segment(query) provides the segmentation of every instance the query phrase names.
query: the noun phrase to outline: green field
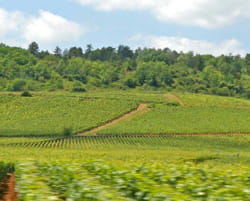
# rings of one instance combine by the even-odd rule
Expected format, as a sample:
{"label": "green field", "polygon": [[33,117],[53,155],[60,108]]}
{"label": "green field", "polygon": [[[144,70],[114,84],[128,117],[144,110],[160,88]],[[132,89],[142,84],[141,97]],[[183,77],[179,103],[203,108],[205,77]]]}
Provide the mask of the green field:
{"label": "green field", "polygon": [[177,93],[178,97],[183,101],[185,105],[190,106],[217,106],[229,108],[250,108],[250,103],[249,99],[245,99],[232,97],[227,97],[210,95],[198,94],[192,94],[188,93],[180,94],[182,93]]}
{"label": "green field", "polygon": [[160,201],[173,200],[248,200],[250,196],[249,192],[250,182],[245,182],[248,175],[249,168],[234,172],[230,171],[210,170],[199,168],[189,164],[182,166],[169,165],[165,166],[155,165],[137,165],[122,167],[104,162],[87,162],[72,164],[73,163],[30,163],[17,166],[17,170],[16,174],[18,184],[16,189],[20,192],[19,197],[22,200],[33,200],[42,201],[50,198],[54,200],[98,200],[102,201],[111,200],[119,201],[138,200],[155,200]]}
{"label": "green field", "polygon": [[174,134],[179,133],[183,134],[188,133],[250,133],[250,127],[249,121],[250,115],[250,101],[246,99],[230,98],[205,95],[178,94],[178,96],[184,104],[184,106],[178,106],[178,101],[165,93],[159,92],[152,93],[134,92],[106,91],[108,92],[99,91],[101,92],[73,93],[65,93],[61,92],[49,93],[37,93],[32,97],[22,97],[14,95],[2,94],[0,97],[0,135],[5,136],[57,136],[65,134],[65,130],[71,132],[68,134],[76,134],[104,124],[136,108],[139,103],[148,103],[148,112],[141,113],[116,124],[107,127],[97,132],[99,134]]}
{"label": "green field", "polygon": [[70,129],[72,133],[78,133],[92,128],[102,124],[122,115],[137,107],[136,103],[131,101],[99,99],[83,99],[79,97],[44,96],[24,97],[9,95],[0,95],[0,135],[9,136],[22,136],[63,135],[64,129]]}
{"label": "green field", "polygon": [[[148,93],[138,92],[98,91],[84,93],[42,92],[34,93],[32,97],[21,97],[17,94],[1,94],[0,99],[0,168],[0,177],[3,182],[6,174],[10,173],[15,175],[17,196],[19,201],[27,201],[62,200],[71,201],[94,200],[142,201],[195,200],[199,201],[212,200],[250,200],[250,182],[249,178],[250,152],[250,101],[245,99],[220,97],[205,95],[180,94],[174,95],[161,92]],[[102,125],[133,110],[136,112],[123,119],[84,136],[74,136],[74,134]],[[139,111],[134,110],[140,103],[147,103],[147,107]],[[63,136],[66,127],[72,129],[70,137]],[[8,191],[3,188],[0,181],[0,191]],[[0,194],[0,200],[4,198],[4,193]],[[202,136],[187,135],[196,133]],[[167,136],[160,134],[177,134]],[[232,135],[218,135],[223,133]],[[90,136],[96,134],[101,136]]]}
{"label": "green field", "polygon": [[15,172],[19,199],[24,201],[35,200],[39,201],[46,200],[164,200],[168,199],[175,200],[248,200],[250,196],[248,189],[250,184],[249,175],[250,171],[248,167],[250,163],[250,136],[231,136],[212,137],[207,136],[151,137],[110,137],[93,137],[49,138],[0,138],[0,161],[15,162]]}
{"label": "green field", "polygon": [[[159,162],[168,161],[173,162],[178,159],[180,162],[187,161],[195,161],[205,155],[204,162],[213,162],[221,164],[233,164],[239,162],[247,164],[250,163],[250,136],[195,136],[157,137],[114,137],[110,136],[98,137],[90,137],[52,138],[0,138],[0,160],[19,161],[19,162],[33,160],[48,160],[87,159],[110,160],[127,162],[131,160],[138,160],[139,163],[149,160],[155,160]],[[206,157],[215,157],[215,159],[206,161]]]}
{"label": "green field", "polygon": [[98,132],[98,134],[169,134],[185,134],[189,133],[192,134],[199,133],[197,134],[212,133],[249,133],[250,129],[250,109],[227,108],[215,107],[204,107],[198,106],[194,107],[174,107],[162,105],[157,105],[152,108],[152,110],[144,114],[131,119],[109,127]]}

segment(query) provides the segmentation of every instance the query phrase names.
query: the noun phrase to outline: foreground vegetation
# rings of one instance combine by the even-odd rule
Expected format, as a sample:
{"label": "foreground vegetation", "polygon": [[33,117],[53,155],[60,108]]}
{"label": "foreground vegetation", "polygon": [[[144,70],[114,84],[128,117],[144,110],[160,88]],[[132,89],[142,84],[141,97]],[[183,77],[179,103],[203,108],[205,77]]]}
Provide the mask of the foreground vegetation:
{"label": "foreground vegetation", "polygon": [[250,189],[249,169],[245,168],[240,171],[225,171],[196,167],[191,164],[180,166],[170,165],[166,166],[152,165],[134,165],[126,168],[104,162],[85,162],[73,164],[58,162],[56,163],[34,163],[22,164],[17,166],[17,189],[19,193],[19,197],[21,201],[32,200],[40,201],[47,200],[96,200],[104,201],[109,200],[150,200],[154,201],[179,200],[249,200],[250,196],[249,187]]}
{"label": "foreground vegetation", "polygon": [[12,163],[8,163],[0,162],[0,181],[1,181],[5,178],[8,173],[13,173],[15,169],[14,166],[14,164]]}
{"label": "foreground vegetation", "polygon": [[250,148],[249,144],[250,140],[249,136],[219,137],[181,137],[110,137],[76,137],[56,139],[52,138],[0,138],[0,160],[15,162],[15,172],[17,184],[18,197],[20,201],[41,200],[148,200],[246,200],[250,198],[249,188],[250,182],[249,178]]}

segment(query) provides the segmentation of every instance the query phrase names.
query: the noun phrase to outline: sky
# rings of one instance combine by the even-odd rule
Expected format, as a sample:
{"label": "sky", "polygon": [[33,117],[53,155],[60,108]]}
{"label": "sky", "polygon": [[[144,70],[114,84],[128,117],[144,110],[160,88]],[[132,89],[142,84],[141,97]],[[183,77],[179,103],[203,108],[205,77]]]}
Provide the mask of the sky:
{"label": "sky", "polygon": [[57,45],[62,49],[69,48],[75,46],[85,48],[87,44],[91,44],[95,48],[110,46],[117,47],[122,44],[127,45],[134,49],[139,47],[158,48],[169,48],[173,50],[181,51],[185,52],[192,51],[199,54],[212,54],[216,56],[230,53],[244,55],[250,51],[250,41],[249,37],[250,29],[250,0],[140,0],[0,0],[0,42],[12,46],[27,48],[31,42],[36,41],[39,45],[40,49],[52,51]]}

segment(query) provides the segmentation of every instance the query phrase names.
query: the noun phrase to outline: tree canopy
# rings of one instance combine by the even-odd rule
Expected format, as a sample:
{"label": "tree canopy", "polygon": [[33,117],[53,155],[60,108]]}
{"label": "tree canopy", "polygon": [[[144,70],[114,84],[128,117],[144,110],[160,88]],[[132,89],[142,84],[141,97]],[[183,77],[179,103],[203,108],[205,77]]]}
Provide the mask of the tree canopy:
{"label": "tree canopy", "polygon": [[236,55],[223,55],[216,57],[212,55],[201,55],[191,52],[185,53],[181,52],[177,52],[168,48],[162,49],[145,48],[133,50],[127,46],[121,45],[116,48],[112,47],[106,47],[94,49],[89,43],[84,50],[80,47],[72,47],[63,51],[57,46],[52,53],[45,51],[40,51],[37,43],[32,41],[27,50],[15,47],[10,47],[4,44],[0,44],[0,91],[46,90],[78,90],[96,88],[116,88],[123,89],[136,88],[156,90],[176,90],[197,93],[204,93],[221,95],[226,96],[240,96],[250,98],[250,53],[243,57]]}

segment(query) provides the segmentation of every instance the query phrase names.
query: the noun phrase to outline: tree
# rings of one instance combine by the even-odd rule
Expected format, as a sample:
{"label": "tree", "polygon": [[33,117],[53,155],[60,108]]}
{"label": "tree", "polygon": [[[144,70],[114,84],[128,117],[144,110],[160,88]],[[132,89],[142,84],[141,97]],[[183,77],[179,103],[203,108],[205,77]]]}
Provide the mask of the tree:
{"label": "tree", "polygon": [[123,60],[127,58],[132,58],[133,56],[133,51],[127,46],[120,45],[118,48],[118,53],[119,57]]}
{"label": "tree", "polygon": [[50,55],[50,52],[49,54],[48,50],[44,51],[41,51],[39,54],[39,58],[41,59],[45,58],[45,57]]}
{"label": "tree", "polygon": [[57,46],[54,51],[54,55],[58,57],[61,57],[62,55],[62,50]]}
{"label": "tree", "polygon": [[71,47],[73,48],[70,48],[68,55],[69,55],[69,58],[79,57],[83,57],[83,53],[82,48],[78,47],[80,48],[75,47]]}
{"label": "tree", "polygon": [[86,47],[85,53],[87,56],[90,52],[91,54],[92,49],[93,51],[93,46],[90,44],[89,43]]}
{"label": "tree", "polygon": [[39,56],[39,45],[35,42],[33,42],[29,45],[28,50],[29,52],[36,56]]}

